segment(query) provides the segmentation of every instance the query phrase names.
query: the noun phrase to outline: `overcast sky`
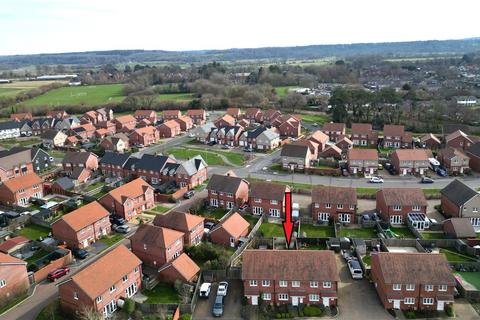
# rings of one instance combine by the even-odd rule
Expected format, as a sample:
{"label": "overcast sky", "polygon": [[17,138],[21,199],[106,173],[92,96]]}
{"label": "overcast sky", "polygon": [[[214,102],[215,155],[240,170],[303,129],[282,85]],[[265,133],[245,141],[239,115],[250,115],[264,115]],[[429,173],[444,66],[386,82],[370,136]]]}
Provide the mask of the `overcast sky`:
{"label": "overcast sky", "polygon": [[480,36],[480,23],[478,19],[480,1],[475,0],[301,0],[103,0],[0,0],[0,54],[25,54],[120,49],[152,49],[175,50],[213,49],[277,46],[371,42],[402,41],[436,39],[456,39]]}

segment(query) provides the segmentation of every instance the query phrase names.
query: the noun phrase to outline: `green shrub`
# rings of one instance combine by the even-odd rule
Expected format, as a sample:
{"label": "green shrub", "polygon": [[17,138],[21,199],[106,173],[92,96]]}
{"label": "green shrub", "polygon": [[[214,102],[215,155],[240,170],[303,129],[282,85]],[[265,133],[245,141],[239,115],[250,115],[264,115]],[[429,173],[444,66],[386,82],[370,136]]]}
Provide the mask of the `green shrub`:
{"label": "green shrub", "polygon": [[182,320],[191,320],[191,314],[186,313],[186,314],[181,315],[179,319]]}
{"label": "green shrub", "polygon": [[126,313],[130,315],[131,314],[135,311],[135,303],[132,299],[126,298],[125,300],[124,307],[125,308],[123,308]]}
{"label": "green shrub", "polygon": [[281,313],[277,313],[276,316],[277,319],[281,319],[282,318],[282,314]]}
{"label": "green shrub", "polygon": [[453,317],[455,316],[454,309],[452,305],[447,305],[445,309],[446,313],[449,317]]}
{"label": "green shrub", "polygon": [[311,316],[321,316],[322,314],[322,312],[320,308],[316,306],[305,306],[304,310],[303,311],[304,315],[308,317]]}
{"label": "green shrub", "polygon": [[416,317],[415,311],[413,310],[409,310],[405,312],[405,317],[408,319],[415,319]]}

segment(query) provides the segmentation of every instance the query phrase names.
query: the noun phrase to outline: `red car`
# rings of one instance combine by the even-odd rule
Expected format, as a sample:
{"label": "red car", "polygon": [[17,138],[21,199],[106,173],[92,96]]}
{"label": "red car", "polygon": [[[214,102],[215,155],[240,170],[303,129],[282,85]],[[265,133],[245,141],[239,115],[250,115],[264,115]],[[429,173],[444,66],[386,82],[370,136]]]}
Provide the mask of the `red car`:
{"label": "red car", "polygon": [[47,277],[48,280],[53,282],[70,272],[70,268],[65,266],[65,267],[58,268],[50,272]]}

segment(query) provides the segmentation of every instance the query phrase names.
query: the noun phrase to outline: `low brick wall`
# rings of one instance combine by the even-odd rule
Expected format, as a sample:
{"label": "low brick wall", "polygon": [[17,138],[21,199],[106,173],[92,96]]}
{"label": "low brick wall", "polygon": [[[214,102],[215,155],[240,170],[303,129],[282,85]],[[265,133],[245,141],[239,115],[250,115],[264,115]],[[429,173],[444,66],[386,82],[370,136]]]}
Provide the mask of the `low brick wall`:
{"label": "low brick wall", "polygon": [[319,168],[312,167],[304,169],[306,170],[304,171],[309,174],[322,175],[333,176],[337,175],[340,176],[341,172],[340,168]]}
{"label": "low brick wall", "polygon": [[63,257],[51,262],[51,263],[45,266],[34,273],[34,279],[35,283],[38,283],[42,281],[47,278],[49,272],[53,271],[55,269],[62,267],[71,263],[72,259],[72,255],[70,251],[69,252],[69,253]]}
{"label": "low brick wall", "polygon": [[188,188],[186,187],[178,189],[176,192],[175,192],[171,194],[164,194],[156,193],[155,196],[155,201],[158,202],[164,202],[164,203],[168,202],[170,198],[177,200],[183,197],[184,193],[188,191]]}

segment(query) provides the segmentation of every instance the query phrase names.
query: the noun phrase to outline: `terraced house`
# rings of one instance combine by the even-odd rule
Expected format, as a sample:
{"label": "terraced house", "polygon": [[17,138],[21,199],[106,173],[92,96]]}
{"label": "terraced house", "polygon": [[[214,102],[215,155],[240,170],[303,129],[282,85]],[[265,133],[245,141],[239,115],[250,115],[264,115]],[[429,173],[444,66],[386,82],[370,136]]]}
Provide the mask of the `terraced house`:
{"label": "terraced house", "polygon": [[60,306],[66,312],[73,314],[81,311],[86,308],[90,308],[103,314],[104,318],[110,317],[117,309],[119,300],[125,301],[126,298],[131,298],[141,288],[142,262],[129,250],[124,245],[120,245],[106,254],[71,277],[58,285],[58,289],[60,298]]}
{"label": "terraced house", "polygon": [[318,186],[312,190],[312,220],[321,223],[327,223],[331,220],[346,223],[355,223],[356,219],[357,205],[357,198],[356,189],[348,187]]}
{"label": "terraced house", "polygon": [[411,132],[406,132],[403,125],[385,125],[384,127],[383,148],[402,148],[400,147],[408,148],[412,148],[413,136]]}
{"label": "terraced house", "polygon": [[235,176],[231,173],[227,173],[227,175],[214,174],[210,179],[206,188],[208,192],[208,202],[210,206],[223,208],[227,209],[231,209],[248,201],[248,195],[249,185],[247,181],[241,178]]}
{"label": "terraced house", "polygon": [[294,306],[301,304],[309,304],[329,306],[337,305],[339,279],[335,257],[333,251],[319,250],[246,250],[243,255],[242,276],[244,295],[250,305],[258,305],[260,297],[264,304],[286,304]]}
{"label": "terraced house", "polygon": [[285,217],[285,193],[290,191],[290,187],[285,185],[263,182],[255,182],[250,185],[250,193],[249,204],[252,214],[257,215],[265,215],[276,218]]}
{"label": "terraced house", "polygon": [[349,172],[353,174],[362,173],[362,172],[372,174],[378,171],[378,151],[375,149],[348,149],[347,160]]}
{"label": "terraced house", "polygon": [[429,157],[425,149],[400,149],[393,152],[390,157],[391,162],[396,171],[399,175],[416,174],[422,175],[428,171],[429,165]]}
{"label": "terraced house", "polygon": [[386,309],[417,310],[434,310],[441,311],[445,310],[446,306],[453,304],[454,300],[453,296],[455,284],[455,280],[449,266],[446,258],[443,254],[425,253],[401,253],[381,252],[372,256],[372,264],[371,271],[374,284],[381,302]]}

